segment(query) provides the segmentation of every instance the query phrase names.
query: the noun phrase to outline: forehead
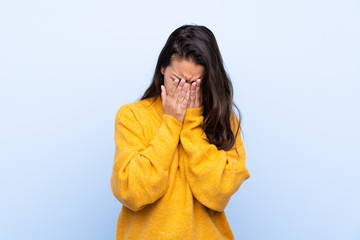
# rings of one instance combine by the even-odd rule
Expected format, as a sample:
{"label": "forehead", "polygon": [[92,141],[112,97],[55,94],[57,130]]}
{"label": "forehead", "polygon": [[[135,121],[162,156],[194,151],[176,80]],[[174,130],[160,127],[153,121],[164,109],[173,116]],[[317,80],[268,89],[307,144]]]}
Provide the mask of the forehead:
{"label": "forehead", "polygon": [[192,80],[195,81],[203,76],[205,72],[205,67],[192,61],[183,59],[184,60],[179,60],[175,58],[173,58],[170,65],[169,66],[170,70],[170,74],[171,74],[179,78],[183,78],[190,81]]}

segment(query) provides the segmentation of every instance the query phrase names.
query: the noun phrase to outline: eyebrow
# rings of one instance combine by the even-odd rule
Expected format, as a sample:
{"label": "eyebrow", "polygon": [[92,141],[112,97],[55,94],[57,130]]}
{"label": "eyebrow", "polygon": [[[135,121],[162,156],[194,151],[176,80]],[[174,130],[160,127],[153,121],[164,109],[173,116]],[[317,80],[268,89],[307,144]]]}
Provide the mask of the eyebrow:
{"label": "eyebrow", "polygon": [[182,79],[178,76],[174,74],[172,75],[174,76],[178,79],[180,80]]}
{"label": "eyebrow", "polygon": [[[181,78],[178,76],[174,74],[171,74],[180,80]],[[202,77],[203,76],[199,77],[202,78]],[[186,81],[188,80],[186,79],[185,79]],[[196,80],[195,79],[195,81],[196,81]]]}

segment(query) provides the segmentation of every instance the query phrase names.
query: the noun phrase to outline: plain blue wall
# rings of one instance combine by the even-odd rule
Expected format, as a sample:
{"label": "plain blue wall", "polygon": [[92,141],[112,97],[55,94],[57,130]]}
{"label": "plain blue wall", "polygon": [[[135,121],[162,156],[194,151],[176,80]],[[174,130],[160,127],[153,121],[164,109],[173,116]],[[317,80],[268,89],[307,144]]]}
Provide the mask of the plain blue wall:
{"label": "plain blue wall", "polygon": [[308,0],[288,1],[126,1],[4,1],[0,2],[0,96],[1,116],[0,133],[1,151],[0,186],[1,192],[0,215],[0,239],[115,239],[116,224],[121,205],[112,194],[110,184],[114,152],[114,116],[121,105],[138,99],[150,83],[158,56],[170,33],[181,25],[194,23],[207,26],[215,34],[228,72],[234,84],[235,101],[242,112],[244,140],[250,177],[232,197],[225,211],[236,238],[249,240],[360,239],[360,126],[360,88],[360,2],[343,0],[331,1]]}

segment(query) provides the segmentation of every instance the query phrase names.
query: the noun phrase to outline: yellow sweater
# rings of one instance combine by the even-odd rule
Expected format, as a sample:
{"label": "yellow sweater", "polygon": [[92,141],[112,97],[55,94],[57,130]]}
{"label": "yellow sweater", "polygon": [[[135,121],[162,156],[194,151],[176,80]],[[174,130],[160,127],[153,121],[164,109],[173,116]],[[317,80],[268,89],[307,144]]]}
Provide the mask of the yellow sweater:
{"label": "yellow sweater", "polygon": [[152,98],[122,105],[117,112],[115,122],[115,141],[116,145],[111,180],[111,188],[114,195],[123,205],[117,221],[116,240],[183,240],[197,239],[206,240],[235,239],[224,211],[231,197],[239,188],[243,181],[251,176],[245,165],[245,152],[240,133],[235,141],[239,155],[235,152],[235,145],[230,151],[218,150],[216,146],[207,142],[206,133],[202,135],[203,107],[187,109],[183,124],[169,114],[163,114],[161,96],[150,106]]}

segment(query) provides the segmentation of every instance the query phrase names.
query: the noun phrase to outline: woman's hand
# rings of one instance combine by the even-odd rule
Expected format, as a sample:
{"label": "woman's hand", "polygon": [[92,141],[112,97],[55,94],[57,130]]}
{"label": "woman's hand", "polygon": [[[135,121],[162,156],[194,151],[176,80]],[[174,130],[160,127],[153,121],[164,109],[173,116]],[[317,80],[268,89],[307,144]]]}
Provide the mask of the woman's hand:
{"label": "woman's hand", "polygon": [[174,117],[179,121],[182,123],[184,119],[187,107],[189,104],[190,93],[188,89],[189,88],[189,84],[187,84],[185,80],[181,79],[180,84],[178,79],[176,79],[172,84],[168,92],[162,84],[161,89],[161,96],[162,100],[163,114],[168,114]]}
{"label": "woman's hand", "polygon": [[202,106],[202,99],[200,90],[200,86],[201,80],[199,79],[197,80],[191,84],[190,95],[190,100],[188,104],[187,108],[197,108]]}

